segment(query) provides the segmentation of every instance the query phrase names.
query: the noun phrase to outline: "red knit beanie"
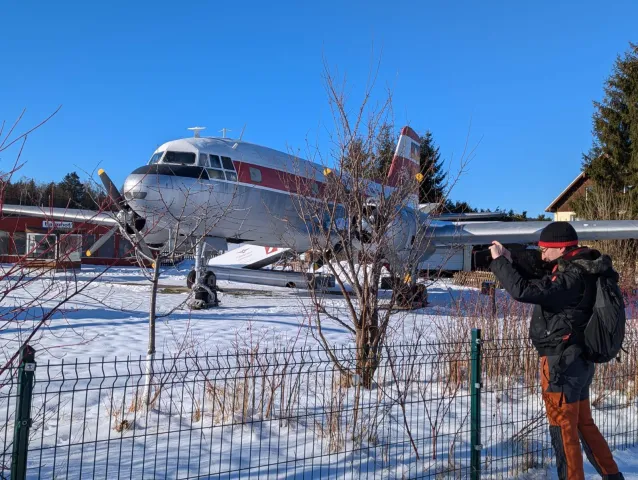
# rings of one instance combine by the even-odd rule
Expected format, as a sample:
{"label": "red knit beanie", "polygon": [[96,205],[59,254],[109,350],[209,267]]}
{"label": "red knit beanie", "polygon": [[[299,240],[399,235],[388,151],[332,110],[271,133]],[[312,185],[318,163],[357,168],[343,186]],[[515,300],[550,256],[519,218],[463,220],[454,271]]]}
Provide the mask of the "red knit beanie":
{"label": "red knit beanie", "polygon": [[578,246],[578,237],[576,232],[572,225],[567,222],[560,221],[558,222],[553,222],[548,225],[541,231],[540,240],[537,244],[541,247],[552,248],[558,248],[574,246]]}

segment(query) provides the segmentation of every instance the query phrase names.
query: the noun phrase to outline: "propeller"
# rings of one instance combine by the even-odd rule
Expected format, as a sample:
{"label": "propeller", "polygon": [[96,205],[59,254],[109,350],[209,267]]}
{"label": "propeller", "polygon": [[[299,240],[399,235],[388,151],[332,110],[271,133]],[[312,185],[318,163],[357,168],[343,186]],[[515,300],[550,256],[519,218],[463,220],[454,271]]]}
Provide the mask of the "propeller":
{"label": "propeller", "polygon": [[97,250],[109,240],[114,234],[118,230],[119,226],[116,226],[111,229],[105,234],[100,237],[86,252],[86,256],[89,257],[93,256]]}
{"label": "propeller", "polygon": [[128,207],[125,200],[115,185],[110,178],[103,169],[99,169],[98,174],[106,190],[108,195],[115,204],[121,207]]}
{"label": "propeller", "polygon": [[[120,213],[118,219],[121,223],[121,227],[125,229],[127,233],[135,238],[135,245],[139,249],[141,254],[149,260],[153,261],[154,257],[150,249],[144,240],[140,232],[146,224],[146,220],[134,211],[126,201],[108,175],[103,169],[99,169],[98,174],[106,190],[109,197],[113,202]],[[109,240],[119,226],[116,226],[100,238],[85,254],[90,256]]]}

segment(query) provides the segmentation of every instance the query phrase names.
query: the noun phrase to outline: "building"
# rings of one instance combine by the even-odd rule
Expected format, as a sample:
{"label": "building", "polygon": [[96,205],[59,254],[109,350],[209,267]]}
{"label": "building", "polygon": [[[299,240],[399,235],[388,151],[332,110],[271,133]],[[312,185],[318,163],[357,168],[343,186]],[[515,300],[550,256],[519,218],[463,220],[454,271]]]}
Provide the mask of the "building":
{"label": "building", "polygon": [[86,264],[101,265],[131,265],[136,264],[134,252],[130,243],[118,233],[114,235],[90,257],[86,257],[86,251],[103,235],[107,234],[110,228],[86,223],[54,221],[31,217],[9,216],[0,218],[0,263],[14,263],[26,257],[27,260],[54,263],[59,261],[72,265]]}
{"label": "building", "polygon": [[586,195],[592,185],[591,180],[586,176],[584,172],[581,172],[553,201],[544,211],[554,214],[554,221],[572,221],[577,220],[576,213],[571,209],[570,204],[571,200],[581,195]]}

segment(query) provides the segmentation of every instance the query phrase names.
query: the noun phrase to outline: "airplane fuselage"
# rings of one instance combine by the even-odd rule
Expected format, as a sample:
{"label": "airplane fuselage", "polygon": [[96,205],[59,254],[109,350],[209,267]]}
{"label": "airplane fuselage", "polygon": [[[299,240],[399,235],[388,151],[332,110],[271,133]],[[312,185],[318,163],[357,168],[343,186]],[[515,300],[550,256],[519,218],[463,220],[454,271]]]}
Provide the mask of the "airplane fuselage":
{"label": "airplane fuselage", "polygon": [[[285,247],[304,252],[311,246],[308,222],[300,212],[298,207],[304,202],[294,201],[297,196],[308,198],[319,197],[326,181],[323,166],[270,148],[223,138],[193,138],[167,142],[156,150],[148,164],[133,171],[124,182],[123,195],[132,209],[146,219],[145,235],[148,243],[162,243],[167,240],[169,231],[192,237],[213,237],[232,242]],[[412,209],[406,209],[401,215],[410,217],[394,236],[397,250],[410,250],[418,224],[427,221],[427,215]],[[377,194],[388,187],[374,184],[369,187]]]}
{"label": "airplane fuselage", "polygon": [[221,138],[190,138],[166,143],[158,148],[148,164],[133,171],[124,182],[123,195],[134,211],[146,218],[146,233],[149,243],[160,243],[166,239],[169,231],[179,230],[180,235],[216,237],[242,243],[291,247],[301,251],[309,247],[308,231],[297,210],[292,196],[298,195],[299,185],[309,186],[310,192],[318,192],[325,180],[321,166],[266,147]]}

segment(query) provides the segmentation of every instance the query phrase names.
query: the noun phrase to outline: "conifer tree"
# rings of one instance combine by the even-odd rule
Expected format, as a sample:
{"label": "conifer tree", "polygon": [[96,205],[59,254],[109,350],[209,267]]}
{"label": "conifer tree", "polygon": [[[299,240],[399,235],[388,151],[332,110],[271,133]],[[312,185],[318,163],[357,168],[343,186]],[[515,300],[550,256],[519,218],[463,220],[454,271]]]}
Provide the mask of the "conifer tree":
{"label": "conifer tree", "polygon": [[393,159],[396,148],[396,141],[393,134],[393,126],[387,123],[383,123],[380,128],[377,136],[375,149],[376,173],[377,177],[381,180],[386,179]]}
{"label": "conifer tree", "polygon": [[58,185],[63,197],[70,202],[70,206],[77,208],[81,206],[85,195],[85,189],[76,172],[67,173]]}
{"label": "conifer tree", "polygon": [[593,145],[589,152],[583,155],[583,167],[588,176],[597,184],[620,192],[631,186],[637,185],[638,179],[638,44],[630,43],[630,47],[623,57],[618,56],[614,65],[612,73],[605,83],[603,101],[594,103],[595,111],[593,115]]}
{"label": "conifer tree", "polygon": [[422,138],[420,150],[420,173],[424,176],[420,184],[419,195],[419,203],[437,203],[442,201],[445,195],[445,184],[446,174],[442,169],[443,165],[440,159],[439,147],[435,145],[431,132],[428,130]]}

